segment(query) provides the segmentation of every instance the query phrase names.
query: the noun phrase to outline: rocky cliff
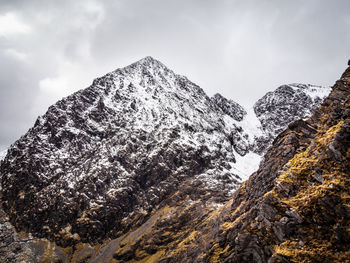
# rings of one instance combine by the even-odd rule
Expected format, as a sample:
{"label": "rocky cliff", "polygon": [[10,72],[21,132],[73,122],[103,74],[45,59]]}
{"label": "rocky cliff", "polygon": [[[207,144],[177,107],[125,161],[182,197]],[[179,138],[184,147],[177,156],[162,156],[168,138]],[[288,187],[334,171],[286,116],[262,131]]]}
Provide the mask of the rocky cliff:
{"label": "rocky cliff", "polygon": [[[192,229],[178,240],[165,246],[158,246],[159,262],[308,262],[350,262],[350,200],[349,196],[350,178],[350,67],[334,85],[329,96],[307,121],[300,120],[293,123],[274,140],[273,145],[266,154],[258,170],[236,191],[231,200],[222,207],[203,216]],[[153,242],[160,231],[153,230],[156,235],[137,245],[137,249]]]}
{"label": "rocky cliff", "polygon": [[232,202],[227,211],[220,213],[223,218],[220,223],[220,229],[206,259],[214,259],[222,262],[350,262],[350,200],[349,196],[350,154],[350,70],[349,67],[335,85],[331,93],[313,115],[308,120],[294,122],[274,140],[273,146],[268,151],[258,171],[251,176],[233,196]]}
{"label": "rocky cliff", "polygon": [[[183,76],[179,76],[150,56],[125,68],[117,70],[95,80],[91,86],[68,97],[51,106],[46,114],[38,118],[33,128],[11,146],[1,166],[3,211],[1,217],[0,253],[5,261],[44,262],[136,262],[203,262],[211,260],[217,262],[258,259],[264,262],[272,255],[283,257],[282,253],[276,254],[272,243],[266,242],[266,251],[248,250],[249,246],[234,244],[239,235],[248,231],[244,222],[256,217],[255,211],[259,210],[267,192],[272,191],[281,170],[287,170],[288,161],[314,138],[320,137],[327,127],[322,122],[325,110],[317,110],[311,123],[299,121],[290,125],[288,130],[279,135],[266,155],[258,171],[240,188],[241,182],[252,172],[260,159],[260,155],[271,145],[276,129],[283,130],[291,121],[309,116],[330,90],[326,88],[301,85],[283,86],[258,101],[254,108],[257,119],[262,123],[256,127],[249,121],[253,118],[244,108],[218,94],[210,98],[196,85]],[[247,239],[261,242],[259,236],[248,235]],[[302,218],[297,209],[293,208],[291,213]],[[234,252],[242,246],[244,252]],[[323,176],[314,175],[320,180]],[[269,218],[271,225],[275,222]],[[278,121],[282,116],[283,122]]]}

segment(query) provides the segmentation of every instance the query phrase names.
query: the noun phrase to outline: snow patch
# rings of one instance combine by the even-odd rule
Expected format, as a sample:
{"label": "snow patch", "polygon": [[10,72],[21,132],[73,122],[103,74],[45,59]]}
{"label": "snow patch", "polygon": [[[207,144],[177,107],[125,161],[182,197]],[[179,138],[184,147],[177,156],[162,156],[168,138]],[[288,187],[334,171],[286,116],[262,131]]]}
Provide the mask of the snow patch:
{"label": "snow patch", "polygon": [[0,151],[0,161],[5,159],[6,155],[7,155],[7,151],[9,150],[6,149],[2,151]]}
{"label": "snow patch", "polygon": [[248,179],[251,174],[258,170],[260,162],[262,158],[262,156],[252,152],[248,152],[245,156],[236,155],[236,163],[231,164],[233,173],[237,173],[242,179],[244,181]]}

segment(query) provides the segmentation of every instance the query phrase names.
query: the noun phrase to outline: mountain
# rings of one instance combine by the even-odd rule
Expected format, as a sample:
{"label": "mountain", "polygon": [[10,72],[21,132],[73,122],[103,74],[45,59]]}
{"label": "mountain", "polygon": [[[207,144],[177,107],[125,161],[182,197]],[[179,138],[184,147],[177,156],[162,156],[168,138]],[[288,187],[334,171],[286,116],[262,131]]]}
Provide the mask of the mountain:
{"label": "mountain", "polygon": [[[34,127],[9,149],[7,157],[1,167],[2,177],[4,206],[10,217],[12,223],[19,229],[25,229],[42,237],[48,237],[64,244],[71,244],[79,240],[86,242],[95,242],[118,236],[146,219],[157,206],[169,201],[170,197],[177,192],[188,195],[188,200],[221,203],[226,201],[242,180],[234,166],[239,155],[245,155],[248,151],[249,139],[239,126],[246,114],[241,106],[218,95],[210,99],[203,90],[183,76],[177,75],[158,61],[149,56],[129,66],[115,71],[95,80],[91,86],[68,97],[51,106],[45,115],[38,118]],[[71,228],[71,234],[59,234],[64,227]]]}
{"label": "mountain", "polygon": [[[163,247],[175,247],[187,238],[200,223],[227,206],[234,192],[249,175],[257,169],[261,156],[272,143],[275,135],[274,130],[283,130],[292,121],[309,116],[329,92],[328,88],[297,84],[283,86],[265,96],[255,104],[253,109],[246,110],[240,105],[217,94],[210,99],[202,89],[185,77],[178,75],[153,58],[147,57],[129,66],[116,70],[96,80],[87,89],[79,91],[51,106],[45,115],[39,117],[33,128],[12,145],[0,167],[2,184],[1,236],[8,237],[0,241],[6,249],[2,255],[21,255],[29,262],[59,260],[63,262],[72,260],[72,254],[76,261],[115,259],[123,262],[133,259],[139,260],[163,257]],[[38,242],[31,242],[33,235]],[[153,235],[157,239],[149,240]]]}

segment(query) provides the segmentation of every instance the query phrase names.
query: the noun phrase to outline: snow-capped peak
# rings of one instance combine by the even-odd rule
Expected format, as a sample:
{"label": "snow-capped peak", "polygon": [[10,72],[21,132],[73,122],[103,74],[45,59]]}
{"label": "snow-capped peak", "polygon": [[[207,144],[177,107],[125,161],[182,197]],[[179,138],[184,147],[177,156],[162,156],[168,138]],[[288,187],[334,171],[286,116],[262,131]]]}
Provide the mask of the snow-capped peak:
{"label": "snow-capped peak", "polygon": [[[221,203],[229,199],[232,193],[258,166],[261,153],[266,151],[277,129],[284,129],[295,116],[294,111],[300,110],[300,103],[305,117],[318,103],[296,86],[286,86],[266,95],[254,105],[255,117],[251,108],[248,112],[238,104],[217,94],[210,99],[201,88],[183,76],[176,74],[160,62],[149,56],[131,65],[111,72],[94,80],[91,86],[63,99],[50,107],[46,114],[38,118],[35,126],[10,147],[8,154],[1,166],[4,198],[12,199],[13,211],[17,210],[12,219],[16,221],[18,216],[28,230],[58,237],[68,221],[84,242],[88,242],[91,236],[102,238],[111,237],[118,231],[133,227],[132,216],[139,220],[164,201],[177,195],[182,195],[193,201]],[[22,206],[14,203],[21,202],[23,188],[33,203],[32,210],[21,210]],[[51,211],[51,206],[55,207],[55,216],[41,217]],[[58,227],[56,217],[62,219]],[[262,125],[257,125],[256,116]]]}

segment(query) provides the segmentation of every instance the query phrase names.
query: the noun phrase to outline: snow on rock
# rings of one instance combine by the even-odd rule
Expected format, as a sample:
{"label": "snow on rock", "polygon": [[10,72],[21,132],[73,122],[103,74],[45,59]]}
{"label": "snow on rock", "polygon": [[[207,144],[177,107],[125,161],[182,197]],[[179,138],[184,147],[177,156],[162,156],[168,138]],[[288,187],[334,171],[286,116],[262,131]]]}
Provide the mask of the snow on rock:
{"label": "snow on rock", "polygon": [[249,152],[244,156],[237,156],[236,161],[236,163],[232,165],[234,172],[241,175],[240,176],[244,179],[242,180],[247,180],[251,174],[257,170],[258,170],[260,162],[262,158],[262,156],[258,154],[253,152]]}
{"label": "snow on rock", "polygon": [[4,160],[5,156],[6,158],[7,153],[7,149],[6,149],[2,151],[0,151],[0,161]]}
{"label": "snow on rock", "polygon": [[[10,147],[8,154],[1,166],[4,207],[12,223],[19,229],[25,229],[41,237],[45,236],[67,245],[78,239],[84,242],[94,242],[117,236],[145,219],[157,207],[186,199],[196,202],[221,204],[229,199],[235,190],[259,165],[261,153],[266,150],[274,136],[296,118],[305,118],[319,103],[326,91],[317,86],[289,85],[280,87],[275,91],[267,94],[250,109],[246,110],[238,104],[217,94],[210,99],[201,88],[183,76],[178,75],[150,56],[131,65],[114,71],[94,80],[91,86],[59,101],[48,109],[45,115],[38,118],[33,128]],[[61,229],[69,229],[70,233],[63,233]]]}
{"label": "snow on rock", "polygon": [[[60,229],[69,223],[73,232],[77,233],[83,241],[88,241],[113,236],[119,231],[129,228],[136,221],[131,218],[142,219],[158,205],[174,194],[189,195],[191,200],[197,200],[221,203],[228,199],[230,195],[242,182],[241,170],[232,169],[238,156],[243,156],[249,152],[249,140],[240,125],[246,114],[243,108],[236,103],[225,99],[219,95],[209,98],[202,89],[183,76],[178,75],[153,58],[147,57],[131,65],[114,71],[94,80],[91,86],[57,102],[49,108],[46,114],[38,118],[33,128],[10,148],[8,156],[1,167],[3,177],[4,199],[8,201],[7,212],[17,211],[9,216],[17,227],[28,226],[31,232],[61,240]],[[31,200],[33,209],[27,210],[26,200]]]}
{"label": "snow on rock", "polygon": [[245,115],[247,115],[247,113],[242,106],[241,106],[237,103],[231,100],[229,100],[225,98],[221,95],[217,93],[212,97],[212,101],[226,114],[231,117],[235,120],[240,121],[242,121]]}
{"label": "snow on rock", "polygon": [[322,102],[325,97],[330,93],[331,89],[330,87],[324,87],[307,84],[291,84],[289,85],[283,85],[276,89],[275,91],[269,92],[260,99],[254,104],[254,111],[261,124],[261,128],[263,132],[263,136],[257,136],[255,145],[253,147],[254,151],[258,153],[264,153],[275,137],[282,131],[287,128],[290,123],[300,119],[306,119],[311,116],[311,115]]}

